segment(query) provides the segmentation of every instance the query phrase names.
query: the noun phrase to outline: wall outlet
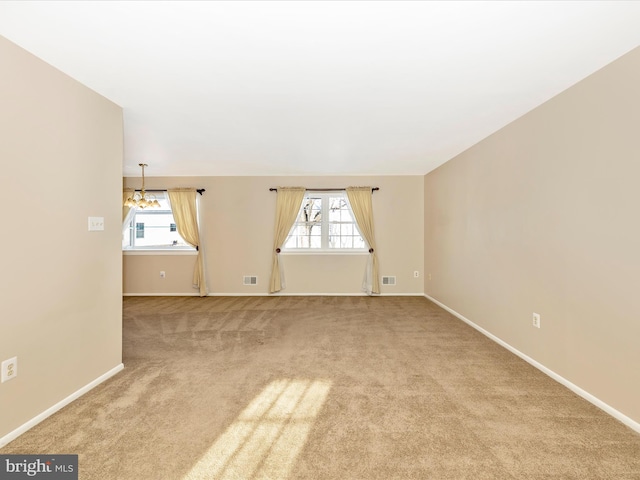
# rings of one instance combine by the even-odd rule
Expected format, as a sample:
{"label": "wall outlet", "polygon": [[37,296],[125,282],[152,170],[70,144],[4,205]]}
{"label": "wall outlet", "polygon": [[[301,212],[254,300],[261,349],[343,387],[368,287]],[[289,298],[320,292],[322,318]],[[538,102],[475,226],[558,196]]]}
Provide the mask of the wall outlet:
{"label": "wall outlet", "polygon": [[537,328],[541,328],[541,319],[540,314],[534,312],[533,314],[532,321],[532,325]]}
{"label": "wall outlet", "polygon": [[415,279],[416,278],[419,278],[420,276],[420,272],[418,271],[414,271],[413,275]]}
{"label": "wall outlet", "polygon": [[1,367],[1,379],[0,383],[3,383],[16,377],[18,372],[17,367],[17,357],[13,357],[2,362]]}
{"label": "wall outlet", "polygon": [[160,278],[165,278],[166,276],[165,271],[160,271]]}
{"label": "wall outlet", "polygon": [[428,275],[428,280],[431,281],[432,279],[432,275],[430,272]]}

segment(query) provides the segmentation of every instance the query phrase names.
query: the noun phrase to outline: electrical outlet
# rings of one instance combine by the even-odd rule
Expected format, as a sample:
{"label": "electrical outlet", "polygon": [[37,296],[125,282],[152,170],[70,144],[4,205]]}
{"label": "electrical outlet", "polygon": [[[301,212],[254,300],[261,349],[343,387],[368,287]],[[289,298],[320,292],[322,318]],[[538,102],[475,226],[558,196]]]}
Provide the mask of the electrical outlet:
{"label": "electrical outlet", "polygon": [[533,314],[532,321],[532,325],[537,328],[541,328],[541,319],[540,314],[534,312]]}
{"label": "electrical outlet", "polygon": [[165,271],[160,271],[160,278],[165,278],[166,276]]}
{"label": "electrical outlet", "polygon": [[420,276],[420,272],[418,271],[414,271],[414,278],[419,278]]}
{"label": "electrical outlet", "polygon": [[432,279],[432,275],[430,272],[428,275],[428,280],[431,281]]}
{"label": "electrical outlet", "polygon": [[3,383],[12,379],[16,377],[18,372],[17,367],[17,357],[13,357],[2,362],[1,367],[1,376],[0,383]]}

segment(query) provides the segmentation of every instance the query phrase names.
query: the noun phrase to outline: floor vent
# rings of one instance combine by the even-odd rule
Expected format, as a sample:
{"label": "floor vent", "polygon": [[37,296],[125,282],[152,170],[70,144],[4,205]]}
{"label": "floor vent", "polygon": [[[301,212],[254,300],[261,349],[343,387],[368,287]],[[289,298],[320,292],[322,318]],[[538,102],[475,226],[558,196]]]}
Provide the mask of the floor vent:
{"label": "floor vent", "polygon": [[396,285],[396,277],[394,276],[383,276],[382,279],[382,285]]}
{"label": "floor vent", "polygon": [[244,276],[243,279],[243,285],[257,285],[257,276]]}

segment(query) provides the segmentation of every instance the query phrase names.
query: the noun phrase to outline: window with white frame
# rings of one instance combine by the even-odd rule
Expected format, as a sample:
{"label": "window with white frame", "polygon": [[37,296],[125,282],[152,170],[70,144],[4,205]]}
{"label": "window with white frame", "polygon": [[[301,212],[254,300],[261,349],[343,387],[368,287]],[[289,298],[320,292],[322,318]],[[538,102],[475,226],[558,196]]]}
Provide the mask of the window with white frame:
{"label": "window with white frame", "polygon": [[195,248],[188,244],[178,233],[169,201],[163,193],[154,195],[160,204],[159,208],[136,209],[128,225],[123,228],[123,235],[122,246],[123,250],[176,250],[195,251]]}
{"label": "window with white frame", "polygon": [[367,245],[359,231],[345,192],[307,192],[305,196],[297,218],[284,244],[283,252],[309,252],[313,251],[342,252],[367,252]]}

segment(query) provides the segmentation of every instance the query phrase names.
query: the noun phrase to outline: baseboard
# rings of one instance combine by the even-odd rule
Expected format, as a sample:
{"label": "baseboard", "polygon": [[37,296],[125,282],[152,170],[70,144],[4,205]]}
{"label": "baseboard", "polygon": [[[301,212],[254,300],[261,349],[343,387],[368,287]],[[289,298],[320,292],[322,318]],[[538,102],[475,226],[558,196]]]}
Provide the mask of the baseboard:
{"label": "baseboard", "polygon": [[6,445],[13,440],[47,418],[89,391],[121,371],[125,366],[121,363],[110,370],[46,410],[19,427],[6,435],[0,439],[0,448]]}
{"label": "baseboard", "polygon": [[[365,292],[358,293],[295,293],[279,292],[272,294],[263,292],[249,293],[241,292],[243,293],[216,293],[210,293],[206,296],[217,297],[234,297],[279,296],[368,296]],[[123,296],[199,296],[199,293],[123,293]],[[422,292],[418,293],[382,293],[374,296],[401,296],[422,297],[425,295]]]}
{"label": "baseboard", "polygon": [[122,295],[126,297],[127,296],[199,296],[199,293],[123,293]]}
{"label": "baseboard", "polygon": [[[350,297],[359,296],[370,296],[363,292],[355,293],[297,293],[279,292],[271,294],[261,292],[263,293],[209,293],[208,296],[226,296],[230,297],[237,296],[346,296]],[[382,294],[370,295],[375,297],[382,296],[404,296],[423,297],[424,293],[380,293]]]}
{"label": "baseboard", "polygon": [[427,294],[423,294],[426,298],[469,325],[481,333],[519,357],[569,389],[635,431],[640,433],[640,424],[617,410],[601,400],[563,377],[515,348],[496,336],[487,331],[459,313]]}

